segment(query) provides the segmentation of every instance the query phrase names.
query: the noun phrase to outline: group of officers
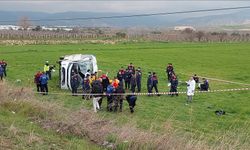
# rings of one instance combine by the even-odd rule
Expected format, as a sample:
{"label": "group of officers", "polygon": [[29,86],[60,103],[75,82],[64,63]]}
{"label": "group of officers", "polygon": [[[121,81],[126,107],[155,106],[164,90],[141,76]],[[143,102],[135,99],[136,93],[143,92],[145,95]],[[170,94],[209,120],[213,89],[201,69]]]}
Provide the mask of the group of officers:
{"label": "group of officers", "polygon": [[136,104],[137,97],[135,94],[127,95],[125,97],[125,90],[131,90],[131,93],[135,93],[137,86],[137,92],[141,92],[141,79],[142,75],[140,67],[139,66],[136,70],[132,63],[131,62],[125,70],[122,66],[118,71],[116,76],[112,79],[109,78],[107,74],[103,74],[99,77],[97,77],[97,73],[96,72],[91,74],[89,69],[84,75],[74,72],[72,77],[71,79],[72,95],[75,96],[77,95],[77,89],[79,85],[80,78],[79,77],[80,75],[83,79],[82,85],[83,93],[83,99],[87,99],[87,100],[93,97],[93,103],[94,111],[97,112],[97,110],[102,108],[102,101],[104,96],[108,97],[107,98],[107,111],[113,112],[122,111],[123,107],[123,100],[125,100],[126,99],[129,105],[130,111],[132,113],[134,112],[134,108]]}
{"label": "group of officers", "polygon": [[[93,96],[93,105],[95,113],[99,109],[101,109],[103,97],[106,96],[107,98],[107,111],[112,111],[116,112],[118,109],[122,111],[125,90],[130,90],[132,94],[126,96],[126,100],[128,101],[130,108],[131,113],[133,113],[135,104],[137,98],[135,94],[136,88],[138,93],[141,92],[141,86],[142,72],[140,66],[136,69],[131,62],[125,70],[122,66],[118,71],[116,76],[111,80],[105,73],[98,78],[96,73],[91,74],[89,69],[85,75],[80,75],[85,77],[82,84],[83,92],[83,99],[89,99]],[[176,73],[175,75],[173,64],[169,63],[166,68],[166,72],[168,77],[168,81],[170,86],[170,94],[168,95],[174,96],[174,95],[178,96],[177,88],[178,84]],[[147,83],[148,96],[153,96],[152,92],[154,90],[158,97],[159,96],[157,87],[158,83],[158,78],[155,72],[148,72]],[[188,88],[188,101],[186,102],[191,102],[194,94],[194,88],[196,83],[198,76],[194,77],[187,82]],[[79,76],[76,72],[72,77],[72,94],[77,96],[77,90],[79,83]],[[106,94],[99,94],[104,93]]]}
{"label": "group of officers", "polygon": [[[102,108],[102,102],[104,97],[107,97],[107,111],[113,112],[122,111],[123,107],[123,100],[128,100],[130,110],[133,114],[136,103],[137,97],[134,93],[137,92],[141,92],[141,88],[142,72],[139,66],[136,70],[132,63],[130,63],[125,70],[122,66],[118,71],[117,75],[112,79],[109,78],[107,74],[103,74],[99,77],[97,76],[97,72],[93,73],[89,70],[84,74],[80,72],[74,71],[72,72],[71,81],[72,95],[77,96],[79,86],[82,85],[83,94],[82,98],[88,100],[93,97],[93,103],[94,111],[97,112],[97,110]],[[44,71],[40,73],[40,71],[35,74],[34,81],[37,86],[37,92],[41,92],[45,95],[48,94],[48,82],[51,78],[51,70],[54,69],[54,66],[50,66],[47,61],[44,66]],[[208,80],[204,79],[203,83],[201,84],[197,75],[193,75],[187,83],[187,90],[188,98],[187,102],[191,102],[193,97],[196,84],[199,85],[196,87],[202,90],[208,90],[209,86]],[[170,86],[170,91],[169,95],[174,96],[174,95],[178,96],[178,92],[177,90],[178,84],[178,80],[173,67],[172,63],[169,63],[166,68],[166,72],[168,81],[168,86]],[[148,96],[152,96],[153,90],[155,90],[155,92],[159,97],[158,90],[158,78],[156,72],[148,72],[147,82],[147,86]],[[130,90],[132,94],[124,96],[125,90]]]}
{"label": "group of officers", "polygon": [[6,74],[7,68],[7,62],[3,59],[4,60],[0,61],[0,81],[3,81],[3,77],[7,77],[7,72]]}

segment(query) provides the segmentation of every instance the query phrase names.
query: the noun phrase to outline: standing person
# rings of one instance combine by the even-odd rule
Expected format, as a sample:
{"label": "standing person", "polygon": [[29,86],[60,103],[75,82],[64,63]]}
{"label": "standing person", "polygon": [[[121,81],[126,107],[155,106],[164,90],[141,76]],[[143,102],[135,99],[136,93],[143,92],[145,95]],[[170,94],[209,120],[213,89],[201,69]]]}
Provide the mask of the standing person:
{"label": "standing person", "polygon": [[135,108],[137,98],[136,95],[128,95],[127,94],[126,99],[129,104],[130,112],[133,113],[134,111],[134,106]]}
{"label": "standing person", "polygon": [[39,80],[41,84],[41,92],[43,92],[43,95],[48,95],[48,84],[47,86],[48,82],[48,79],[49,81],[48,77],[45,72],[42,72],[42,74],[39,79]]}
{"label": "standing person", "polygon": [[49,80],[51,76],[51,75],[49,63],[47,60],[44,66],[44,71],[48,78]]}
{"label": "standing person", "polygon": [[124,95],[122,95],[126,92],[125,91],[121,85],[120,83],[119,86],[116,88],[114,93],[116,94],[114,97],[114,112],[116,112],[118,108],[119,105],[119,107],[120,112],[122,112],[122,110]]}
{"label": "standing person", "polygon": [[121,66],[120,71],[123,77],[124,80],[125,77],[125,70],[123,66],[122,68]]}
{"label": "standing person", "polygon": [[103,92],[103,88],[100,80],[101,80],[100,78],[99,80],[95,80],[92,84],[93,84],[91,93],[93,94],[93,104],[94,112],[97,112],[97,109],[100,109],[101,107],[99,104],[99,100],[102,99]]}
{"label": "standing person", "polygon": [[192,102],[195,90],[195,79],[194,81],[193,77],[190,77],[189,81],[185,82],[187,83],[187,98],[188,96],[187,100],[187,104]]}
{"label": "standing person", "polygon": [[40,80],[39,80],[42,74],[41,70],[40,72],[39,70],[34,76],[34,83],[35,83],[37,88],[37,92],[42,92],[41,88],[41,84]]}
{"label": "standing person", "polygon": [[153,86],[152,79],[152,73],[150,72],[148,72],[147,85],[147,90],[149,94],[148,95],[149,97],[151,92],[152,94],[152,84]]}
{"label": "standing person", "polygon": [[120,69],[117,74],[117,79],[118,79],[120,84],[123,86],[124,74],[124,70]]}
{"label": "standing person", "polygon": [[194,73],[193,79],[194,79],[196,83],[198,88],[200,88],[200,86],[199,77],[195,74]]}
{"label": "standing person", "polygon": [[[74,72],[72,77],[71,78],[71,84],[72,92],[72,96],[77,96],[77,90],[79,86],[80,82],[80,77],[78,73]],[[87,77],[88,79],[88,76]]]}
{"label": "standing person", "polygon": [[[108,91],[107,90],[107,88],[110,83],[109,84],[110,81],[107,75],[108,74],[104,74],[101,76],[101,80],[103,91],[104,92]],[[101,109],[102,101],[102,97],[101,97],[98,102],[99,102],[99,105]]]}
{"label": "standing person", "polygon": [[[92,82],[90,84],[90,79],[88,76],[84,78],[82,88],[83,86],[83,94],[82,99],[89,100],[90,99],[90,95],[87,94],[90,94],[91,90],[91,86],[90,86]],[[86,94],[88,95],[83,95]]]}
{"label": "standing person", "polygon": [[1,64],[0,67],[0,80],[3,81],[3,78],[4,70]]}
{"label": "standing person", "polygon": [[55,70],[55,65],[50,65],[49,68],[49,75],[48,73],[50,81],[52,78],[52,71],[55,72],[54,68]]}
{"label": "standing person", "polygon": [[131,62],[128,66],[128,68],[127,68],[131,73],[135,73],[135,68],[133,64]]}
{"label": "standing person", "polygon": [[131,79],[130,78],[131,91],[133,94],[135,92],[136,84],[136,78],[134,73],[133,72]]}
{"label": "standing person", "polygon": [[112,95],[115,89],[114,88],[112,84],[112,80],[110,80],[110,84],[108,85],[106,94],[107,98],[107,111],[111,111],[110,112],[114,109],[112,109],[113,101],[114,96]]}
{"label": "standing person", "polygon": [[1,65],[3,69],[3,73],[5,77],[7,77],[7,73],[6,72],[7,68],[7,64],[5,60],[3,59],[1,63],[0,64]]}
{"label": "standing person", "polygon": [[107,87],[109,84],[109,79],[107,75],[105,74],[104,74],[101,76],[102,82],[103,91],[106,92],[107,88]]}
{"label": "standing person", "polygon": [[174,69],[172,63],[168,63],[166,70],[166,71],[168,78],[169,83],[170,82],[172,75],[173,73],[174,75]]}
{"label": "standing person", "polygon": [[[158,80],[157,76],[155,72],[153,72],[152,79],[152,87],[151,89],[152,91],[154,87],[155,90],[157,94],[158,92],[158,87],[157,89]],[[156,95],[161,96],[159,94]]]}
{"label": "standing person", "polygon": [[140,92],[141,92],[141,83],[142,73],[140,67],[137,69],[136,75],[136,79],[137,91]]}
{"label": "standing person", "polygon": [[171,89],[170,90],[171,96],[175,96],[174,95],[178,96],[177,90],[178,82],[177,77],[174,75],[172,75],[172,78],[170,82],[171,84]]}
{"label": "standing person", "polygon": [[125,83],[125,89],[130,89],[130,80],[132,76],[131,72],[127,69],[126,69],[124,77]]}

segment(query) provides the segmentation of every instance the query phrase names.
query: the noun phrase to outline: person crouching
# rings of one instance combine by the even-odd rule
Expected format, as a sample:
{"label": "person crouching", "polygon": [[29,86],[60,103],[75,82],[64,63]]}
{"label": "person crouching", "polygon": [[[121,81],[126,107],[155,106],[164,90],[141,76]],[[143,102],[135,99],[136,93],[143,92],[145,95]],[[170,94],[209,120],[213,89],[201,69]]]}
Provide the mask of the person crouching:
{"label": "person crouching", "polygon": [[136,104],[137,96],[135,95],[128,95],[127,94],[126,99],[129,105],[130,111],[132,114],[134,112],[134,108]]}

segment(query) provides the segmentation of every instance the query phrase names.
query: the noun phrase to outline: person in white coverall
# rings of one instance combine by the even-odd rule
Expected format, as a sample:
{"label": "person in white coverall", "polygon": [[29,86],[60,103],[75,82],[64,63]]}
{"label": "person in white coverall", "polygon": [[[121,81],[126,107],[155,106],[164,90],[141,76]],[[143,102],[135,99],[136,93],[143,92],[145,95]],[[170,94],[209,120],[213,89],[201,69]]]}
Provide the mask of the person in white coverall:
{"label": "person in white coverall", "polygon": [[187,98],[187,103],[191,103],[194,95],[195,89],[195,85],[196,83],[194,79],[192,78],[194,77],[190,77],[189,81],[185,82],[187,83],[187,94],[188,100]]}

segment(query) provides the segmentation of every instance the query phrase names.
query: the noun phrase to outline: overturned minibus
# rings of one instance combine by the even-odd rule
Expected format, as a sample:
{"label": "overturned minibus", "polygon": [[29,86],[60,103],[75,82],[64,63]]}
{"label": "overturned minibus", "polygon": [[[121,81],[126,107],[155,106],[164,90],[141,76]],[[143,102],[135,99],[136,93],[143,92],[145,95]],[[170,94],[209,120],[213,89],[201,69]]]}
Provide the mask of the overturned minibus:
{"label": "overturned minibus", "polygon": [[[77,72],[81,76],[81,80],[83,80],[83,75],[86,74],[87,70],[90,70],[90,73],[94,73],[98,71],[97,60],[96,62],[96,57],[93,55],[85,54],[87,55],[79,54],[74,54],[72,55],[68,55],[60,57],[59,64],[59,85],[61,89],[72,89],[71,82],[71,77],[73,76],[74,72]],[[82,84],[82,81],[81,82]]]}

